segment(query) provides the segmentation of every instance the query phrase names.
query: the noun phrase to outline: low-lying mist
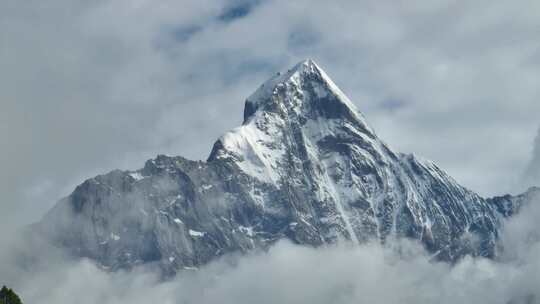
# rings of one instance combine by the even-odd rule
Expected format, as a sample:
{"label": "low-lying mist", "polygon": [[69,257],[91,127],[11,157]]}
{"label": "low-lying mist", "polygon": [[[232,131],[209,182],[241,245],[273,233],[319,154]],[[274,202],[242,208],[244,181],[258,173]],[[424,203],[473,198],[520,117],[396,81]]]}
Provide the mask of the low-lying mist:
{"label": "low-lying mist", "polygon": [[62,257],[56,251],[45,246],[34,246],[42,249],[31,253],[48,262],[38,267],[14,262],[19,254],[28,248],[7,240],[2,240],[9,248],[2,246],[0,257],[0,284],[10,285],[21,295],[25,303],[104,303],[148,303],[154,301],[164,303],[399,303],[538,303],[540,296],[540,258],[540,224],[536,220],[540,215],[540,206],[531,202],[521,213],[507,222],[500,242],[504,250],[496,260],[466,257],[454,265],[434,261],[418,244],[408,241],[397,241],[388,246],[371,243],[356,247],[348,245],[339,245],[316,249],[294,245],[288,242],[279,242],[267,252],[254,253],[241,257],[227,257],[210,264],[196,271],[186,271],[179,274],[173,279],[164,281],[155,273],[147,269],[110,273],[102,270],[88,260],[73,261]]}

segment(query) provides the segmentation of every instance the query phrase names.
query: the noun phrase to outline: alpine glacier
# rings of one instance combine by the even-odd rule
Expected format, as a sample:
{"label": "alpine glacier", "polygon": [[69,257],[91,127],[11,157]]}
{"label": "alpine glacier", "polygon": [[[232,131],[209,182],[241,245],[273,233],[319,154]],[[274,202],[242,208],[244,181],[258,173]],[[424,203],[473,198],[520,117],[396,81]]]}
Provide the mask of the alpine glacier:
{"label": "alpine glacier", "polygon": [[460,185],[436,165],[417,156],[393,152],[375,133],[355,106],[316,63],[307,59],[283,74],[278,74],[259,87],[246,101],[242,126],[228,132],[216,141],[207,161],[191,161],[179,156],[173,157],[161,155],[147,162],[142,169],[135,171],[115,171],[89,179],[77,187],[72,194],[60,201],[34,228],[59,246],[78,256],[93,259],[103,267],[112,270],[131,268],[136,265],[151,263],[157,265],[167,274],[198,267],[224,254],[267,248],[280,239],[288,239],[295,243],[314,246],[340,242],[362,243],[372,241],[387,243],[402,237],[419,240],[437,259],[453,261],[467,254],[494,257],[497,252],[497,240],[503,218],[510,215],[515,200],[508,198],[485,199]]}

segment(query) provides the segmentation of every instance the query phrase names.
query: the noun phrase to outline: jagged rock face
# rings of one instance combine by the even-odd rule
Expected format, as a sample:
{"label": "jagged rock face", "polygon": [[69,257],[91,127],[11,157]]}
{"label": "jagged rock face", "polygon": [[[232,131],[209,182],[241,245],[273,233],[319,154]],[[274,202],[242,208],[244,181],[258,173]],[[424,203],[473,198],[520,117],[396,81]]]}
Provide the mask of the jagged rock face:
{"label": "jagged rock face", "polygon": [[309,60],[300,63],[283,75],[277,75],[259,88],[246,102],[243,125],[227,133],[216,142],[207,161],[190,161],[180,157],[159,156],[147,162],[143,169],[136,171],[116,171],[87,180],[49,212],[37,227],[76,255],[92,258],[111,270],[129,268],[142,263],[156,263],[167,273],[172,274],[183,268],[197,267],[225,253],[264,249],[280,239],[287,238],[297,243],[315,246],[343,241],[358,243],[374,240],[387,242],[399,236],[420,240],[436,256],[445,260],[454,260],[466,254],[493,257],[500,221],[504,213],[498,204],[486,200],[461,186],[435,165],[414,156],[395,153],[378,138],[352,103],[314,62]]}

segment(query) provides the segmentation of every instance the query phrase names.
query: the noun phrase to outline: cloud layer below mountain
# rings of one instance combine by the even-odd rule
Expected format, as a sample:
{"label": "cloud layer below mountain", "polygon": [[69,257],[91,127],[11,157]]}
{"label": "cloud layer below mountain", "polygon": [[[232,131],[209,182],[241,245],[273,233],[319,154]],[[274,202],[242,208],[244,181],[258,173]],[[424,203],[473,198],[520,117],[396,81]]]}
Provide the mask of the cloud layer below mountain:
{"label": "cloud layer below mountain", "polygon": [[416,244],[405,241],[393,243],[392,247],[383,247],[377,244],[367,244],[357,247],[343,245],[317,249],[302,247],[285,242],[279,243],[265,253],[254,253],[247,256],[226,257],[197,271],[186,271],[169,281],[160,281],[150,270],[139,269],[128,272],[108,273],[101,270],[88,261],[75,261],[69,262],[47,250],[36,253],[46,264],[36,268],[24,270],[12,262],[14,257],[6,255],[0,258],[0,272],[3,276],[2,281],[10,282],[23,296],[26,303],[104,303],[145,303],[156,301],[164,303],[347,303],[537,303],[540,296],[537,283],[540,278],[540,263],[537,257],[540,253],[539,225],[537,219],[540,215],[540,204],[532,202],[515,218],[508,222],[501,240],[505,250],[497,261],[468,257],[453,265],[434,261]]}

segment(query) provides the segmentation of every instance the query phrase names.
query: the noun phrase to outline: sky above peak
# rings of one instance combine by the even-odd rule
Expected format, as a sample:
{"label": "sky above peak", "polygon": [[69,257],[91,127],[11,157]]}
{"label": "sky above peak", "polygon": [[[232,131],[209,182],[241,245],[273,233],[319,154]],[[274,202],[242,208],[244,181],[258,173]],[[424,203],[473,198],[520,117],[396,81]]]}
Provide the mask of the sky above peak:
{"label": "sky above peak", "polygon": [[529,168],[540,168],[539,148],[533,149],[539,123],[540,43],[538,39],[540,24],[540,3],[532,0],[495,3],[488,1],[462,2],[442,1],[307,1],[264,0],[198,1],[101,0],[97,1],[28,1],[6,0],[0,2],[0,136],[2,140],[0,184],[2,222],[13,227],[37,220],[60,197],[66,195],[85,178],[117,168],[134,170],[156,154],[182,155],[192,159],[206,159],[215,140],[228,130],[241,124],[244,102],[265,80],[307,58],[313,58],[362,112],[380,137],[397,151],[416,153],[433,161],[464,185],[486,196],[520,191],[538,182]]}

